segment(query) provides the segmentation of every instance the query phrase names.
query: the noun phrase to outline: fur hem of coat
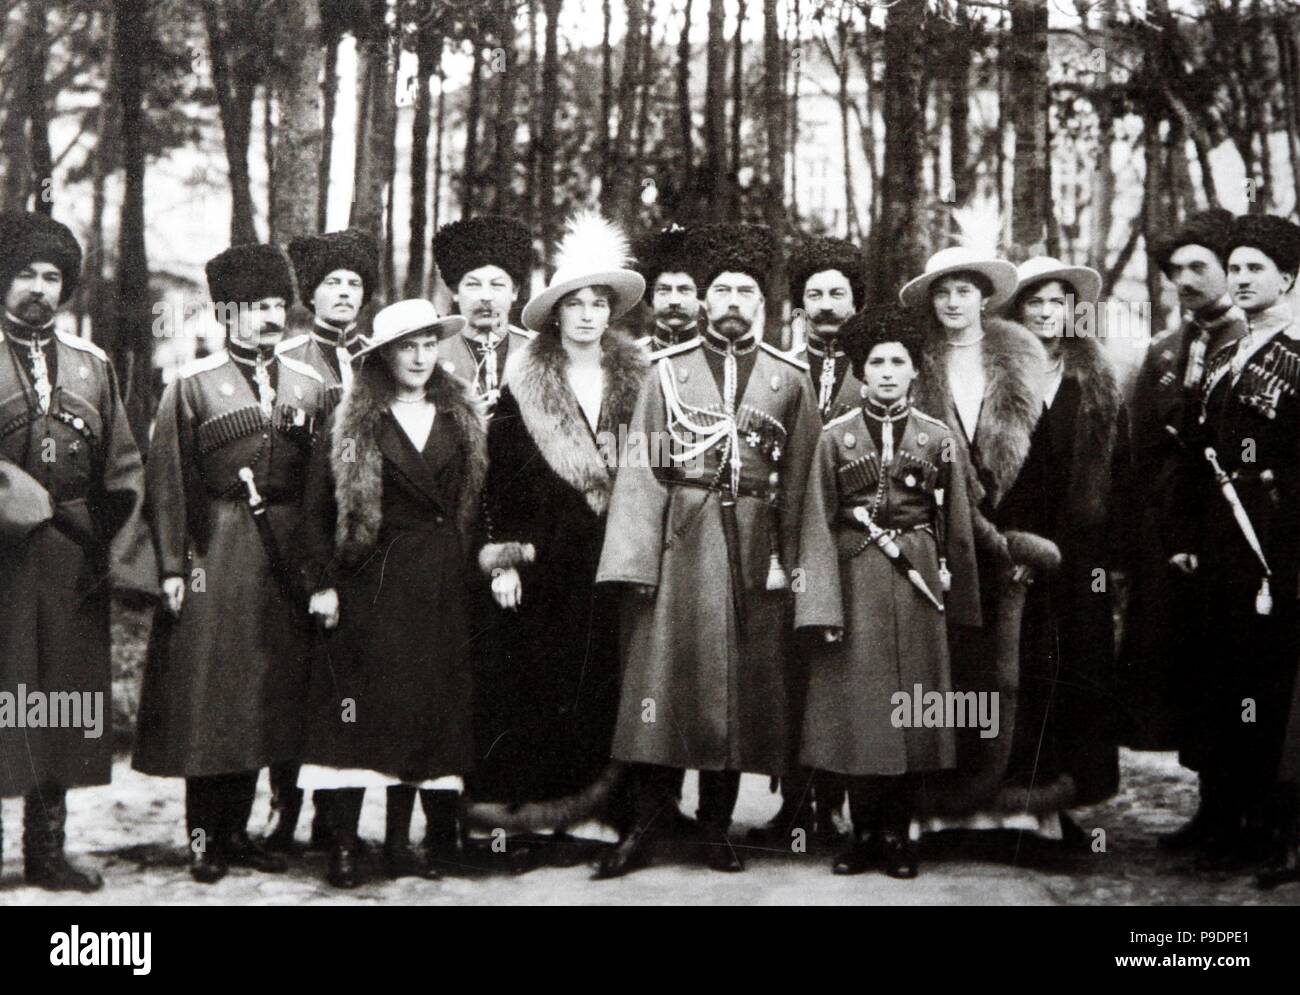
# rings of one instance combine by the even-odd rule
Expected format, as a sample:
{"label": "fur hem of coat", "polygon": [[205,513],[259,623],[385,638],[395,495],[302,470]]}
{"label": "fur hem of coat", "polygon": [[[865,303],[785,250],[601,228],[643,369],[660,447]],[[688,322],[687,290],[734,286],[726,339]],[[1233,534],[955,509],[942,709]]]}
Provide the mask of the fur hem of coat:
{"label": "fur hem of coat", "polygon": [[629,423],[648,364],[645,353],[629,336],[611,329],[602,338],[602,365],[605,380],[596,439],[588,429],[586,419],[565,377],[567,355],[556,333],[540,333],[510,360],[507,375],[510,390],[519,406],[523,422],[544,460],[562,480],[582,494],[594,514],[603,515],[607,510],[614,474],[609,460],[614,451],[601,451],[609,446],[598,444],[597,439],[619,441],[619,426]]}
{"label": "fur hem of coat", "polygon": [[[1027,457],[1033,432],[1044,408],[1043,379],[1047,357],[1039,340],[1019,323],[989,316],[983,321],[984,337],[982,357],[986,384],[984,402],[979,413],[975,439],[991,505],[995,508],[1013,485]],[[940,334],[930,335],[924,348],[913,397],[914,406],[937,417],[945,417],[952,404],[944,355],[945,346]]]}
{"label": "fur hem of coat", "polygon": [[[383,457],[379,444],[379,425],[393,398],[393,387],[375,358],[357,373],[352,389],[345,394],[337,410],[330,440],[330,454],[338,513],[335,537],[339,559],[347,563],[358,563],[374,551],[382,523]],[[479,509],[479,498],[487,470],[486,418],[484,406],[467,384],[436,366],[426,387],[426,397],[433,402],[439,414],[449,414],[454,422],[464,484],[454,511],[460,532],[467,536]]]}
{"label": "fur hem of coat", "polygon": [[467,823],[476,827],[491,829],[500,828],[510,832],[521,832],[546,829],[562,830],[595,816],[622,778],[624,765],[616,761],[610,761],[593,782],[580,791],[562,798],[517,804],[467,801],[464,812]]}
{"label": "fur hem of coat", "polygon": [[532,543],[511,542],[488,543],[478,553],[478,563],[481,571],[489,576],[498,570],[507,570],[535,562],[535,548]]}

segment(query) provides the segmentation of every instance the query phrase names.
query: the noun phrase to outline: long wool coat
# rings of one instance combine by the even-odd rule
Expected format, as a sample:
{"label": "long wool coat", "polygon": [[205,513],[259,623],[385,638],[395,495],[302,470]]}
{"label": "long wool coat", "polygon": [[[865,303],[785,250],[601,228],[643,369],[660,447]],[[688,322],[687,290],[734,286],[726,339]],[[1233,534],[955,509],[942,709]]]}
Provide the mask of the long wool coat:
{"label": "long wool coat", "polygon": [[[891,563],[860,526],[848,521],[854,507],[876,508],[873,520],[883,528],[903,530],[895,541],[938,599],[946,600],[939,577],[939,556],[964,568],[951,579],[955,589],[974,585],[972,532],[964,485],[966,469],[944,456],[956,452],[946,425],[913,409],[899,430],[893,462],[881,474],[880,456],[860,407],[828,423],[822,434],[804,502],[799,562],[804,582],[795,590],[795,626],[842,629],[841,641],[811,646],[807,654],[808,688],[800,760],[809,767],[851,775],[891,775],[955,767],[955,738],[950,728],[901,728],[893,722],[895,693],[946,692],[952,688],[946,619]],[[947,513],[935,514],[941,500]]]}
{"label": "long wool coat", "polygon": [[107,355],[86,341],[56,332],[50,350],[57,354],[50,411],[42,413],[22,362],[0,334],[0,455],[32,475],[49,493],[56,508],[56,519],[37,528],[17,546],[0,545],[0,691],[17,697],[20,683],[30,694],[74,694],[83,706],[86,693],[102,695],[101,735],[87,738],[88,716],[82,712],[83,727],[13,728],[14,715],[0,729],[0,798],[21,795],[40,785],[71,787],[109,783],[113,750],[110,651],[110,589],[115,588],[154,593],[158,587],[153,552],[141,515],[145,487],[141,463]]}
{"label": "long wool coat", "polygon": [[469,790],[476,803],[504,803],[495,826],[516,827],[568,824],[591,812],[607,795],[615,773],[610,767],[610,747],[619,682],[616,604],[611,591],[595,588],[597,562],[606,531],[606,513],[615,476],[617,440],[626,430],[647,365],[642,350],[627,336],[610,330],[602,340],[604,387],[597,433],[593,433],[566,379],[567,355],[555,334],[539,334],[515,356],[488,432],[489,469],[483,498],[489,538],[478,557],[485,588],[496,571],[516,567],[521,577],[522,603],[516,612],[490,604],[479,624],[490,631],[477,663],[475,722],[478,762]]}
{"label": "long wool coat", "polygon": [[[734,591],[723,528],[720,491],[708,485],[717,478],[720,444],[687,471],[669,465],[667,407],[661,377],[672,384],[682,403],[705,412],[722,412],[722,396],[699,339],[658,353],[633,415],[629,442],[641,446],[638,454],[629,446],[615,486],[598,581],[654,587],[653,597],[625,594],[623,616],[623,681],[613,755],[620,760],[694,769],[735,770],[779,776],[787,771],[797,733],[789,718],[791,591],[766,589],[770,557],[777,551],[787,572],[798,562],[798,531],[807,478],[821,425],[805,366],[762,343],[738,406],[742,491],[735,504],[742,590]],[[744,599],[744,629],[738,628],[734,599]]]}
{"label": "long wool coat", "polygon": [[1019,698],[1009,778],[1015,784],[1073,783],[1072,805],[1092,805],[1114,794],[1118,786],[1118,738],[1122,705],[1116,690],[1114,612],[1108,571],[1117,566],[1119,552],[1127,543],[1119,532],[1123,516],[1112,515],[1113,500],[1122,501],[1128,481],[1127,418],[1116,376],[1099,340],[1073,337],[1063,343],[1063,378],[1055,397],[1036,427],[1028,458],[999,512],[1003,520],[1052,540],[1061,552],[1061,567],[1050,576],[1038,577],[1027,592],[1021,633]]}
{"label": "long wool coat", "polygon": [[341,598],[339,627],[319,638],[313,657],[302,760],[306,763],[349,769],[366,769],[413,782],[468,773],[473,763],[471,719],[472,674],[464,659],[468,633],[464,588],[470,531],[477,516],[487,461],[484,413],[468,385],[437,367],[425,389],[437,412],[424,451],[418,450],[390,412],[391,379],[378,356],[367,361],[334,415],[328,446],[320,445],[313,456],[305,495],[302,534],[303,568],[313,591],[333,587]]}
{"label": "long wool coat", "polygon": [[185,601],[178,619],[160,609],[155,621],[144,675],[133,765],[149,775],[186,777],[240,772],[299,759],[307,687],[309,630],[305,598],[288,596],[276,579],[238,474],[241,468],[251,468],[279,549],[288,564],[299,524],[307,466],[328,408],[324,383],[314,370],[285,356],[276,358],[274,417],[264,418],[254,390],[225,351],[193,362],[166,390],[159,407],[147,469],[148,513],[157,549],[160,575],[186,579]]}

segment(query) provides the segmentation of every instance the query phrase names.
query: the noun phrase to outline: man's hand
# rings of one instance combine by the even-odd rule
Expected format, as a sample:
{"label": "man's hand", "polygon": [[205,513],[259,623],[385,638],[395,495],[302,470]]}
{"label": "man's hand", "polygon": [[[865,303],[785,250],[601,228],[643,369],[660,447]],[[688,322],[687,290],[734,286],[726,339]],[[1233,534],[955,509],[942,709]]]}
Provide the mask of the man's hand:
{"label": "man's hand", "polygon": [[161,584],[162,601],[167,610],[174,616],[179,616],[183,606],[185,591],[185,578],[178,576],[164,578]]}
{"label": "man's hand", "polygon": [[836,643],[842,641],[843,635],[843,630],[836,628],[827,628],[822,630],[822,638],[824,643]]}
{"label": "man's hand", "polygon": [[495,571],[491,583],[491,587],[494,599],[501,608],[511,610],[517,610],[522,602],[522,590],[521,579],[516,568],[512,567]]}
{"label": "man's hand", "polygon": [[1193,575],[1198,569],[1198,559],[1196,554],[1186,553],[1178,553],[1170,557],[1169,561],[1170,565],[1184,575],[1189,576]]}
{"label": "man's hand", "polygon": [[340,615],[337,591],[332,588],[312,593],[309,603],[309,614],[319,617],[323,627],[328,630],[337,627]]}

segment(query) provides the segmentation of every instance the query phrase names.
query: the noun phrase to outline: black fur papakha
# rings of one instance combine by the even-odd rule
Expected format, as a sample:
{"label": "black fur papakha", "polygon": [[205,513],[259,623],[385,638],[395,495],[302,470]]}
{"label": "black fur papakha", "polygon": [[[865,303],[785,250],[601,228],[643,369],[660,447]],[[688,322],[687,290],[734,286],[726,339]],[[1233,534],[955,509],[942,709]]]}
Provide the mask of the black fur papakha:
{"label": "black fur papakha", "polygon": [[1267,255],[1276,265],[1280,271],[1295,276],[1300,269],[1300,226],[1280,217],[1268,215],[1244,215],[1235,220],[1224,245],[1224,257],[1225,263],[1234,249],[1245,246],[1255,248]]}
{"label": "black fur papakha", "polygon": [[289,242],[288,251],[297,278],[299,291],[304,304],[311,310],[313,293],[327,275],[337,270],[344,270],[357,274],[362,280],[362,306],[369,300],[377,284],[378,245],[371,234],[359,228],[349,228],[343,230],[315,236],[299,236]]}
{"label": "black fur papakha", "polygon": [[43,214],[20,211],[9,211],[0,214],[0,289],[6,294],[15,275],[32,262],[46,262],[57,267],[63,276],[60,304],[66,302],[76,290],[81,273],[82,253],[79,243],[68,227]]}
{"label": "black fur papakha", "polygon": [[751,276],[758,284],[761,292],[766,296],[768,279],[776,261],[776,246],[769,227],[755,225],[714,223],[703,225],[693,230],[691,239],[699,255],[703,281],[700,287],[701,297],[716,277],[723,272],[738,272]]}
{"label": "black fur papakha", "polygon": [[806,283],[815,274],[829,270],[838,270],[848,279],[853,294],[855,307],[861,308],[865,302],[865,265],[863,255],[857,246],[845,240],[831,237],[811,237],[799,240],[792,249],[789,261],[790,285],[790,299],[794,306],[801,306]]}
{"label": "black fur papakha", "polygon": [[873,348],[883,343],[898,342],[905,347],[918,370],[923,352],[925,331],[922,320],[912,309],[891,301],[866,308],[850,317],[843,326],[837,339],[849,357],[855,376],[862,380],[865,363]]}
{"label": "black fur papakha", "polygon": [[440,227],[434,238],[433,249],[436,264],[446,285],[454,292],[466,273],[486,265],[495,265],[506,271],[514,281],[516,289],[527,288],[532,267],[532,237],[527,227],[517,220],[499,215],[485,215],[459,220]]}
{"label": "black fur papakha", "polygon": [[293,278],[288,258],[279,246],[259,243],[246,243],[229,248],[207,262],[205,269],[211,300],[218,304],[248,303],[271,297],[283,298],[287,306],[295,301]]}
{"label": "black fur papakha", "polygon": [[653,299],[655,282],[662,273],[686,273],[695,281],[698,294],[702,295],[703,290],[700,258],[693,244],[690,230],[674,223],[664,228],[647,234],[636,241],[633,248],[637,271],[644,277],[646,284],[644,298],[648,304]]}
{"label": "black fur papakha", "polygon": [[1166,237],[1157,240],[1152,254],[1161,269],[1167,274],[1172,254],[1178,249],[1187,245],[1200,245],[1212,251],[1226,264],[1225,246],[1236,217],[1229,211],[1222,208],[1213,208],[1190,215],[1183,224]]}

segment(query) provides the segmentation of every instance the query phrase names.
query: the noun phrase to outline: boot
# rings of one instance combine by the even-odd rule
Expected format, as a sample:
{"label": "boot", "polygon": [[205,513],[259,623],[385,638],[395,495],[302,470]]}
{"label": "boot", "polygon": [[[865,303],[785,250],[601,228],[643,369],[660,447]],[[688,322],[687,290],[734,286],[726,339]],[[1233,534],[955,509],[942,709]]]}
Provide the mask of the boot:
{"label": "boot", "polygon": [[66,790],[60,787],[43,787],[30,792],[25,798],[23,843],[25,879],[28,883],[52,891],[77,891],[87,893],[98,891],[103,885],[102,877],[92,869],[79,867],[68,860],[65,854]]}
{"label": "boot", "polygon": [[330,790],[317,790],[312,793],[313,816],[308,847],[309,851],[318,852],[330,849],[331,845],[331,814],[329,808],[334,799]]}
{"label": "boot", "polygon": [[835,857],[832,866],[832,873],[836,875],[857,875],[878,867],[882,857],[879,834],[871,829],[859,829],[855,827],[852,842]]}
{"label": "boot", "polygon": [[358,830],[365,789],[341,789],[315,792],[314,801],[328,795],[325,807],[329,813],[330,823],[329,834],[332,842],[326,880],[333,888],[352,889],[361,884],[363,879],[361,865],[362,854]]}
{"label": "boot", "polygon": [[460,799],[458,792],[446,790],[420,790],[421,805],[426,819],[426,830],[424,840],[425,879],[436,880],[441,876],[437,866],[454,864],[459,861],[459,840],[458,817]]}
{"label": "boot", "polygon": [[621,877],[632,872],[649,866],[651,861],[650,848],[652,831],[650,826],[637,820],[615,847],[605,852],[600,861],[593,880],[607,880]]}
{"label": "boot", "polygon": [[219,817],[222,827],[221,844],[228,865],[248,868],[265,873],[282,873],[288,870],[288,861],[280,854],[274,853],[250,838],[247,828],[255,796],[258,771],[223,776],[222,803]]}
{"label": "boot", "polygon": [[293,851],[296,828],[303,802],[304,792],[296,786],[299,764],[279,764],[271,767],[269,774],[271,790],[271,815],[269,831],[262,841],[264,848],[272,852],[287,853]]}
{"label": "boot", "polygon": [[917,846],[908,837],[905,831],[901,832],[894,829],[884,829],[880,835],[881,860],[885,872],[888,876],[898,879],[915,879],[919,873],[919,855]]}
{"label": "boot", "polygon": [[389,878],[425,877],[428,869],[425,862],[410,845],[410,824],[415,802],[416,789],[404,784],[390,786],[387,790],[385,838],[383,848],[383,862],[385,873]]}
{"label": "boot", "polygon": [[742,872],[745,868],[743,860],[730,841],[727,834],[739,789],[740,773],[733,771],[700,771],[700,807],[698,813],[701,841],[707,866],[716,871],[731,873]]}
{"label": "boot", "polygon": [[229,869],[221,846],[219,825],[214,816],[221,800],[219,778],[203,777],[186,778],[186,791],[185,800],[190,872],[192,878],[199,884],[213,884],[225,877]]}

